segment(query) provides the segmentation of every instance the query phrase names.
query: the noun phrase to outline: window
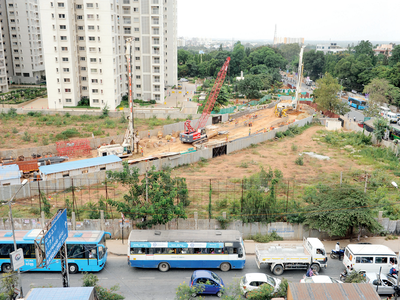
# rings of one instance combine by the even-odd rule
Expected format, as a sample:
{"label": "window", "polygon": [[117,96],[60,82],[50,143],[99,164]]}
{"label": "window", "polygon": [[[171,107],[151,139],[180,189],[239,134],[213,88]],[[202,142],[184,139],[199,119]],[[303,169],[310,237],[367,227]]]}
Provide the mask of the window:
{"label": "window", "polygon": [[68,51],[68,47],[61,47],[61,50],[64,51]]}
{"label": "window", "polygon": [[87,77],[82,77],[81,79],[82,81],[86,81],[87,79]]}
{"label": "window", "polygon": [[78,30],[84,30],[84,27],[82,26],[78,26]]}
{"label": "window", "polygon": [[141,94],[137,94],[137,97],[140,98],[141,96]]}
{"label": "window", "polygon": [[85,47],[79,47],[79,51],[84,51],[85,49]]}
{"label": "window", "polygon": [[84,40],[84,37],[83,36],[79,36],[79,40],[82,41]]}
{"label": "window", "polygon": [[383,264],[387,264],[388,262],[388,258],[386,257],[375,257],[375,263]]}
{"label": "window", "polygon": [[69,73],[67,72],[69,72],[69,68],[63,68],[63,72]]}
{"label": "window", "polygon": [[78,20],[82,20],[83,18],[83,16],[82,15],[78,15],[77,18]]}
{"label": "window", "polygon": [[139,37],[135,37],[135,41],[139,41]]}
{"label": "window", "polygon": [[65,14],[59,14],[58,17],[59,15],[59,19],[65,19]]}
{"label": "window", "polygon": [[94,63],[98,60],[96,58],[90,58],[90,62]]}
{"label": "window", "polygon": [[356,257],[356,263],[373,263],[373,257]]}
{"label": "window", "polygon": [[65,99],[67,103],[71,103],[72,101],[72,99],[68,98],[66,99]]}
{"label": "window", "polygon": [[94,19],[94,15],[92,14],[88,14],[87,17],[87,19]]}
{"label": "window", "polygon": [[92,93],[98,93],[98,89],[92,89]]}
{"label": "window", "polygon": [[138,12],[139,10],[139,8],[133,8],[134,13],[135,12]]}
{"label": "window", "polygon": [[89,36],[89,41],[95,41],[95,37]]}
{"label": "window", "polygon": [[135,51],[140,51],[140,47],[135,47]]}
{"label": "window", "polygon": [[82,9],[82,5],[76,5],[77,10],[78,9]]}
{"label": "window", "polygon": [[142,77],[140,75],[136,75],[136,79],[140,79]]}
{"label": "window", "polygon": [[93,103],[99,103],[99,99],[93,99],[93,101],[92,99]]}
{"label": "window", "polygon": [[93,6],[94,8],[93,3],[87,3],[87,8],[93,8]]}
{"label": "window", "polygon": [[67,39],[67,37],[65,36],[60,36],[60,38],[62,41],[66,41]]}
{"label": "window", "polygon": [[140,60],[140,57],[135,57],[136,62],[137,61]]}
{"label": "window", "polygon": [[140,66],[136,66],[135,68],[136,70],[140,70]]}
{"label": "window", "polygon": [[85,61],[86,59],[86,57],[80,57],[81,62],[82,61]]}
{"label": "window", "polygon": [[81,71],[86,71],[86,67],[81,67]]}
{"label": "window", "polygon": [[91,82],[94,83],[98,83],[98,79],[92,79]]}
{"label": "window", "polygon": [[95,26],[91,25],[89,25],[88,28],[88,30],[95,30]]}
{"label": "window", "polygon": [[135,33],[136,32],[139,32],[139,28],[134,28]]}
{"label": "window", "polygon": [[87,90],[87,87],[86,86],[82,86],[82,90]]}
{"label": "window", "polygon": [[67,29],[66,28],[66,25],[60,25],[60,29],[63,30]]}
{"label": "window", "polygon": [[136,88],[141,88],[141,85],[139,83],[137,86],[136,84]]}
{"label": "window", "polygon": [[100,167],[100,171],[105,170],[106,170],[106,167]]}
{"label": "window", "polygon": [[67,88],[66,87],[65,92],[69,92],[67,93],[71,92],[71,89]]}
{"label": "window", "polygon": [[68,60],[69,62],[68,57],[63,57],[62,60],[64,62],[68,62]]}
{"label": "window", "polygon": [[97,69],[93,68],[92,70],[91,68],[91,73],[97,73]]}
{"label": "window", "polygon": [[64,7],[64,3],[60,3],[59,1],[58,6],[59,7]]}
{"label": "window", "polygon": [[64,78],[64,82],[67,83],[71,82],[70,81],[70,78]]}

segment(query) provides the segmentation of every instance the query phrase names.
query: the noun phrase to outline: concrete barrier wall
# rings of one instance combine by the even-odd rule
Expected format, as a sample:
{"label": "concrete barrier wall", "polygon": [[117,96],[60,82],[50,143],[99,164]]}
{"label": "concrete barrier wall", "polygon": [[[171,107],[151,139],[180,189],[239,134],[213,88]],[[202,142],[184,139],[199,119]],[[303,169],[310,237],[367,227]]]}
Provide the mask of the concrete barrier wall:
{"label": "concrete barrier wall", "polygon": [[[248,239],[257,234],[269,234],[275,231],[280,236],[285,240],[301,240],[308,237],[315,237],[321,240],[332,238],[325,232],[309,228],[301,224],[293,224],[284,222],[264,223],[244,223],[239,220],[228,223],[226,229],[231,230],[237,230],[241,232],[244,239]],[[68,223],[69,230],[104,230],[111,233],[112,238],[122,238],[122,228],[123,230],[123,238],[127,239],[131,230],[137,228],[134,221],[129,220],[125,220],[122,227],[122,219],[86,219],[82,221],[74,221],[74,218],[69,218]],[[214,219],[208,219],[189,218],[185,219],[174,219],[166,224],[153,226],[154,230],[211,230],[222,229],[218,220]],[[28,219],[14,218],[14,225],[16,230],[21,230],[42,229],[42,226],[50,220],[43,218],[33,218]],[[400,220],[389,221],[386,217],[378,221],[388,233],[395,234],[400,234]],[[0,218],[0,230],[11,230],[11,224],[9,218]],[[370,233],[364,231],[363,235]]]}

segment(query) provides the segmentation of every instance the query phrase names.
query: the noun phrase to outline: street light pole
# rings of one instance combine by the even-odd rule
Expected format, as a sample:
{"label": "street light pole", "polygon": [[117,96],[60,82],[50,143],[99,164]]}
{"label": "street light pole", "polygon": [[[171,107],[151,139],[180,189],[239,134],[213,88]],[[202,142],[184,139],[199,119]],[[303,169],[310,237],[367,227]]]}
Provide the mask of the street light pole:
{"label": "street light pole", "polygon": [[[21,189],[28,181],[27,179],[24,179],[20,187],[8,203],[9,209],[10,218],[11,222],[12,232],[14,247],[14,251],[17,251],[17,246],[16,242],[14,225],[12,213],[11,203],[14,199],[18,193]],[[20,289],[20,296],[22,299],[23,295],[22,284],[20,273],[20,268],[17,269],[19,285]]]}

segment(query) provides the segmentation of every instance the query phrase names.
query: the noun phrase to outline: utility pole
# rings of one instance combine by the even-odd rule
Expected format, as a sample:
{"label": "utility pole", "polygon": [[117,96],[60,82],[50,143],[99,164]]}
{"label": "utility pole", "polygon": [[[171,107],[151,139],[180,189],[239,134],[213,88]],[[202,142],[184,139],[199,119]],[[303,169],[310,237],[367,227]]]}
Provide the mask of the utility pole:
{"label": "utility pole", "polygon": [[288,210],[288,203],[289,189],[289,181],[288,179],[287,193],[287,197],[286,210],[286,214]]}
{"label": "utility pole", "polygon": [[340,172],[340,187],[342,184],[342,172]]}
{"label": "utility pole", "polygon": [[40,213],[42,212],[41,201],[41,193],[40,186],[40,182],[38,179],[37,184],[38,182],[38,187],[39,199]]}

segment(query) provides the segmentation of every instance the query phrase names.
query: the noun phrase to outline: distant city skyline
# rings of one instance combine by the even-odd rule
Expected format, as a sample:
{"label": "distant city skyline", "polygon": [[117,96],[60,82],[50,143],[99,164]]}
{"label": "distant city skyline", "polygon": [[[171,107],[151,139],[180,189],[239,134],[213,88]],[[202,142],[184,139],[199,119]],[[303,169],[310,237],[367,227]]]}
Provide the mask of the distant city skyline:
{"label": "distant city skyline", "polygon": [[233,40],[258,40],[272,41],[274,36],[275,23],[278,27],[277,36],[296,38],[305,37],[305,44],[309,41],[347,41],[351,42],[365,40],[386,42],[391,41],[400,41],[400,35],[397,30],[400,26],[400,20],[397,15],[399,6],[398,0],[383,0],[378,3],[358,0],[338,0],[333,3],[322,3],[318,0],[306,0],[300,1],[288,0],[284,2],[273,2],[262,0],[248,0],[244,2],[237,0],[202,0],[199,5],[187,0],[178,0],[178,36]]}

